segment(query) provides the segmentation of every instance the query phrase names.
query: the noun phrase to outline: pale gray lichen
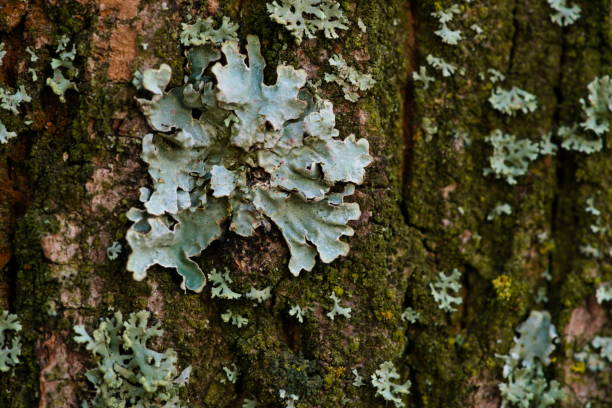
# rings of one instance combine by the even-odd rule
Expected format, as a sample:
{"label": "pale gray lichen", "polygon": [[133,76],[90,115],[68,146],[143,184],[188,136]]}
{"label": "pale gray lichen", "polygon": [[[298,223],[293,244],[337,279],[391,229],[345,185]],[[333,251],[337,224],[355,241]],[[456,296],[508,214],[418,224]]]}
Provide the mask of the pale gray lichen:
{"label": "pale gray lichen", "polygon": [[295,394],[290,393],[283,389],[279,389],[279,397],[286,403],[286,407],[284,408],[295,408],[295,403],[299,400],[299,396]]}
{"label": "pale gray lichen", "polygon": [[4,124],[4,123],[0,122],[0,144],[6,144],[11,139],[17,137],[17,133],[16,132],[8,131],[8,130]]}
{"label": "pale gray lichen", "polygon": [[581,352],[573,354],[576,361],[583,362],[588,370],[592,372],[604,371],[608,365],[612,362],[612,337],[608,337],[596,336]]}
{"label": "pale gray lichen", "polygon": [[558,147],[552,140],[553,132],[547,132],[539,142],[539,151],[540,155],[556,155]]}
{"label": "pale gray lichen", "polygon": [[561,26],[567,26],[572,24],[580,18],[581,8],[576,5],[569,7],[566,0],[546,0],[550,6],[554,11],[554,13],[550,15],[551,21]]}
{"label": "pale gray lichen", "polygon": [[271,292],[272,288],[273,287],[267,287],[263,289],[257,289],[253,287],[251,287],[250,291],[245,294],[246,298],[257,302],[260,304],[267,300],[271,298],[272,294]]}
{"label": "pale gray lichen", "polygon": [[233,282],[229,275],[229,270],[227,269],[223,272],[217,272],[215,268],[208,274],[208,278],[211,282],[213,286],[211,290],[211,297],[213,298],[218,297],[222,299],[226,299],[233,300],[240,298],[242,295],[233,291],[228,285]]}
{"label": "pale gray lichen", "polygon": [[398,384],[393,381],[401,378],[394,365],[391,361],[384,361],[379,367],[371,376],[371,383],[376,389],[376,395],[381,397],[387,401],[393,402],[396,408],[400,408],[405,407],[405,404],[398,393],[406,395],[410,393],[411,381],[409,380],[402,384]]}
{"label": "pale gray lichen", "polygon": [[221,316],[222,320],[226,323],[230,323],[238,328],[242,328],[242,327],[247,325],[249,321],[248,319],[238,314],[233,313],[232,311],[228,309],[225,313],[221,314]]}
{"label": "pale gray lichen", "polygon": [[[160,134],[144,136],[142,158],[149,166],[149,173],[154,183],[151,194],[143,198],[146,211],[131,208],[127,216],[134,224],[125,236],[132,249],[127,268],[137,280],[143,279],[150,267],[157,264],[174,269],[183,277],[183,287],[200,292],[205,284],[204,274],[191,258],[198,255],[223,233],[222,223],[230,217],[229,230],[247,238],[260,226],[269,227],[268,218],[278,226],[289,247],[291,255],[289,269],[296,276],[303,270],[312,270],[318,251],[321,261],[328,263],[348,253],[350,247],[340,238],[354,234],[347,222],[360,218],[359,204],[344,202],[344,198],[353,194],[355,185],[363,183],[366,167],[372,161],[367,140],[350,136],[343,140],[336,129],[332,102],[314,99],[305,91],[306,72],[283,65],[278,66],[276,85],[263,84],[264,62],[257,37],[249,36],[247,42],[248,66],[236,42],[225,42],[221,49],[226,61],[209,65],[221,59],[221,52],[211,45],[195,47],[187,52],[192,71],[185,85],[165,92],[166,68],[143,74],[143,86],[154,94],[152,99],[138,99],[150,126]],[[193,109],[202,112],[199,118],[194,118]]]}
{"label": "pale gray lichen", "polygon": [[352,368],[352,372],[354,376],[354,380],[352,383],[353,386],[358,387],[364,386],[365,384],[363,381],[363,377],[359,374],[358,370],[354,368],[353,370]]}
{"label": "pale gray lichen", "polygon": [[595,138],[590,137],[579,129],[578,125],[572,126],[561,126],[557,132],[560,139],[562,140],[561,147],[567,150],[572,150],[587,154],[592,154],[601,151],[603,147],[603,138],[599,137]]}
{"label": "pale gray lichen", "polygon": [[323,31],[326,38],[334,39],[338,37],[337,30],[344,30],[348,29],[348,20],[344,15],[340,6],[335,0],[279,0],[267,4],[267,9],[271,19],[276,22],[286,27],[296,39],[297,43],[300,44],[303,38],[315,38],[317,31]]}
{"label": "pale gray lichen", "polygon": [[421,82],[423,85],[423,89],[427,90],[431,82],[432,84],[435,80],[435,78],[428,75],[426,66],[420,66],[418,71],[413,71],[413,80],[416,82]]}
{"label": "pale gray lichen", "polygon": [[247,398],[245,398],[242,405],[242,408],[255,408],[258,406],[258,402],[256,400],[252,400]]}
{"label": "pale gray lichen", "polygon": [[502,408],[510,407],[523,408],[545,408],[553,405],[563,398],[564,393],[557,381],[548,381],[545,376],[544,369],[550,362],[550,356],[555,348],[554,342],[559,338],[548,312],[532,311],[528,319],[517,328],[519,336],[514,339],[515,343],[508,355],[496,355],[504,361],[503,376],[507,381],[498,385],[502,396]]}
{"label": "pale gray lichen", "polygon": [[31,102],[31,97],[27,93],[23,85],[21,85],[18,90],[17,90],[12,94],[8,92],[4,89],[0,87],[0,108],[4,109],[11,112],[16,115],[19,114],[19,108],[20,104],[24,103]]}
{"label": "pale gray lichen", "polygon": [[26,51],[30,56],[30,62],[34,62],[38,61],[39,57],[35,54],[34,50],[33,50],[28,46],[27,48],[26,46]]}
{"label": "pale gray lichen", "polygon": [[454,306],[456,305],[460,305],[464,302],[460,296],[453,296],[451,292],[455,292],[456,295],[461,290],[462,286],[460,282],[461,272],[454,268],[448,277],[444,272],[439,272],[437,280],[429,285],[433,297],[439,308],[447,312],[453,312],[457,310]]}
{"label": "pale gray lichen", "polygon": [[238,369],[236,365],[237,364],[232,364],[232,368],[231,369],[225,366],[222,367],[222,368],[226,375],[227,381],[228,381],[233,384],[235,384],[237,380],[238,376]]}
{"label": "pale gray lichen", "polygon": [[598,303],[601,304],[608,301],[612,301],[612,284],[603,284],[597,289],[596,294],[596,298]]}
{"label": "pale gray lichen", "polygon": [[441,72],[443,77],[448,77],[454,74],[457,68],[455,65],[448,63],[443,59],[429,54],[426,58],[428,65],[429,63],[432,67]]}
{"label": "pale gray lichen", "polygon": [[400,317],[403,322],[408,322],[413,324],[417,322],[421,317],[420,313],[414,309],[410,307],[407,307],[402,313]]}
{"label": "pale gray lichen", "polygon": [[303,323],[304,315],[305,317],[306,310],[302,308],[298,305],[294,305],[289,309],[289,314],[290,316],[294,316],[300,323]]}
{"label": "pale gray lichen", "polygon": [[108,259],[113,260],[117,259],[119,255],[120,255],[122,250],[122,246],[118,241],[114,241],[106,250]]}
{"label": "pale gray lichen", "polygon": [[519,111],[525,113],[534,112],[537,108],[537,98],[532,94],[524,90],[517,87],[514,87],[509,90],[505,90],[498,86],[491,94],[489,101],[493,107],[499,111],[508,115],[513,116]]}
{"label": "pale gray lichen", "polygon": [[512,213],[512,208],[510,204],[506,203],[498,203],[494,209],[488,214],[487,218],[488,222],[493,220],[499,216],[504,214],[507,215],[511,215]]}
{"label": "pale gray lichen", "polygon": [[590,244],[584,244],[586,245],[581,245],[579,248],[580,253],[585,256],[590,258],[599,259],[603,257],[603,255],[601,251],[597,248]]}
{"label": "pale gray lichen", "polygon": [[349,307],[342,307],[340,304],[340,300],[333,291],[330,296],[334,303],[331,311],[326,314],[328,318],[329,318],[333,321],[337,315],[342,316],[350,320],[352,309]]}
{"label": "pale gray lichen", "polygon": [[238,37],[237,33],[239,26],[231,21],[228,17],[223,17],[222,22],[219,28],[215,30],[212,16],[204,20],[198,18],[196,22],[192,24],[182,23],[182,30],[180,34],[180,40],[183,46],[187,47],[194,46],[200,46],[209,44],[220,45],[226,41],[237,41]]}
{"label": "pale gray lichen", "polygon": [[581,125],[582,128],[589,130],[600,136],[609,131],[609,118],[612,111],[612,79],[609,75],[596,78],[591,82],[587,86],[589,93],[587,100],[583,99],[580,100],[586,120]]}
{"label": "pale gray lichen", "polygon": [[519,140],[514,136],[509,134],[505,134],[500,130],[496,129],[485,140],[493,146],[493,153],[489,158],[490,167],[484,170],[485,176],[492,173],[498,178],[505,179],[508,184],[513,185],[517,182],[516,178],[526,174],[529,168],[530,163],[538,157],[540,149],[538,144],[526,139]]}
{"label": "pale gray lichen", "polygon": [[0,66],[2,66],[3,62],[3,58],[5,57],[6,53],[4,46],[5,46],[3,42],[0,42]]}
{"label": "pale gray lichen", "polygon": [[462,39],[460,30],[452,30],[447,26],[453,20],[455,15],[460,14],[460,10],[459,5],[455,4],[446,9],[438,11],[431,13],[432,16],[438,19],[440,26],[438,30],[434,32],[437,36],[441,38],[444,43],[452,45],[456,45]]}
{"label": "pale gray lichen", "polygon": [[149,348],[149,343],[153,342],[155,338],[163,335],[159,322],[149,327],[150,312],[144,310],[130,314],[128,319],[124,320],[121,312],[116,312],[112,318],[104,318],[90,336],[84,326],[78,325],[74,327],[76,334],[75,341],[86,345],[86,349],[95,357],[96,367],[87,371],[86,376],[95,389],[97,395],[91,400],[82,404],[87,407],[104,408],[129,406],[140,407],[179,408],[183,406],[178,397],[179,388],[184,382],[175,382],[177,375],[177,354],[171,349],[161,352]]}
{"label": "pale gray lichen", "polygon": [[78,76],[78,71],[74,65],[73,62],[76,56],[76,49],[73,43],[72,48],[68,48],[69,39],[68,36],[62,36],[59,40],[56,49],[56,53],[58,54],[58,58],[52,58],[51,67],[53,70],[52,76],[46,80],[46,84],[50,87],[55,94],[59,96],[61,102],[65,104],[65,92],[69,89],[77,90],[76,83],[72,81]]}
{"label": "pale gray lichen", "polygon": [[330,64],[334,69],[336,73],[325,73],[324,80],[327,82],[333,82],[340,86],[343,91],[345,99],[351,102],[356,102],[359,98],[359,92],[367,91],[373,87],[376,82],[370,74],[362,74],[353,67],[349,66],[341,55],[336,54],[329,59]]}
{"label": "pale gray lichen", "polygon": [[367,31],[367,27],[361,18],[358,18],[357,21],[358,28],[364,33],[368,32]]}
{"label": "pale gray lichen", "polygon": [[22,330],[22,326],[18,319],[17,315],[11,314],[5,310],[0,313],[0,372],[6,372],[13,368],[20,363],[19,357],[21,354],[21,347],[20,336],[17,334]]}

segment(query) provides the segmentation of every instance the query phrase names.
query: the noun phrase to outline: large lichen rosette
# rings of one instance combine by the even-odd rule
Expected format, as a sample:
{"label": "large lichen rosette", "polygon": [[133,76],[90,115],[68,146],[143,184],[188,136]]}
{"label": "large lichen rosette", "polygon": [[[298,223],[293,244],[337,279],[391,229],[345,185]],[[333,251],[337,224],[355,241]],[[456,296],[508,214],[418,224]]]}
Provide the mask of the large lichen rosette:
{"label": "large lichen rosette", "polygon": [[148,269],[155,264],[176,269],[183,278],[183,287],[199,292],[205,284],[205,277],[193,258],[221,235],[226,225],[238,235],[249,237],[259,227],[269,228],[269,219],[280,229],[291,253],[289,269],[296,276],[303,270],[313,270],[317,253],[326,264],[349,252],[349,246],[340,238],[354,234],[347,222],[360,218],[359,204],[344,202],[344,198],[354,193],[354,185],[363,183],[366,166],[372,161],[367,140],[350,136],[342,140],[336,128],[332,102],[311,97],[304,89],[306,72],[284,65],[277,66],[277,83],[267,86],[263,80],[264,64],[258,37],[249,36],[247,46],[248,64],[236,41],[223,42],[220,50],[213,45],[197,46],[188,50],[191,73],[182,86],[165,91],[172,75],[167,65],[143,72],[142,86],[154,94],[152,99],[138,99],[151,127],[159,133],[144,136],[142,158],[148,165],[154,188],[140,190],[145,210],[131,208],[127,217],[135,222],[126,235],[132,250],[127,266],[137,280],[143,279]]}

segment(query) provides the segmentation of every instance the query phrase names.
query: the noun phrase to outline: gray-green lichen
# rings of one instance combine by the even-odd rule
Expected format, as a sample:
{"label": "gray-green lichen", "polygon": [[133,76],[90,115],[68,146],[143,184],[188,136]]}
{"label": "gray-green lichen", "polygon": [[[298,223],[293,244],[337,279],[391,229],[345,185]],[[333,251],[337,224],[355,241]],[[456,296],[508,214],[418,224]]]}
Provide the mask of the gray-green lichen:
{"label": "gray-green lichen", "polygon": [[21,331],[22,327],[17,316],[5,310],[0,313],[0,372],[6,372],[16,366],[20,362],[19,357],[21,354],[21,342],[20,337],[17,333]]}
{"label": "gray-green lichen", "polygon": [[[149,267],[156,264],[176,269],[184,279],[183,287],[199,292],[205,284],[204,274],[192,259],[222,234],[224,220],[230,219],[229,229],[241,236],[251,236],[258,227],[269,227],[268,218],[279,227],[292,253],[288,268],[296,276],[303,270],[313,270],[317,251],[322,261],[328,263],[348,253],[349,247],[340,238],[354,234],[347,221],[359,219],[360,211],[357,203],[345,203],[344,198],[353,194],[355,185],[363,183],[366,166],[372,161],[367,140],[350,137],[339,139],[332,102],[311,97],[305,90],[306,72],[284,65],[277,66],[277,84],[265,85],[263,79],[264,62],[257,37],[249,35],[247,44],[248,66],[235,41],[224,42],[220,51],[212,44],[192,48],[187,52],[192,72],[184,86],[164,91],[170,79],[168,66],[145,71],[142,77],[142,86],[153,94],[152,99],[138,99],[151,127],[161,133],[144,136],[142,159],[149,164],[149,173],[154,183],[152,192],[140,196],[147,211],[131,209],[127,217],[135,223],[125,237],[133,250],[127,266],[137,280],[144,278]],[[198,119],[194,117],[193,110],[202,111]],[[222,51],[226,64],[220,63]]]}
{"label": "gray-green lichen", "polygon": [[90,336],[84,326],[78,325],[74,327],[76,334],[74,340],[85,345],[95,359],[96,367],[87,371],[86,377],[95,389],[95,395],[91,400],[83,402],[83,407],[108,408],[131,406],[140,407],[179,408],[183,407],[178,395],[179,388],[186,383],[185,375],[178,376],[177,363],[177,355],[173,349],[168,349],[162,352],[149,348],[152,341],[163,335],[160,322],[149,327],[150,312],[144,310],[133,313],[125,321],[121,312],[117,312],[110,318],[103,318],[98,326]]}
{"label": "gray-green lichen", "polygon": [[65,92],[70,89],[78,90],[76,84],[73,80],[78,75],[78,71],[74,64],[74,60],[76,56],[76,48],[74,43],[70,49],[68,46],[70,40],[68,36],[62,36],[59,40],[56,50],[59,58],[53,58],[51,62],[51,67],[53,70],[52,76],[46,79],[46,83],[52,90],[55,94],[59,96],[61,102],[65,102]]}
{"label": "gray-green lichen", "polygon": [[502,397],[502,408],[510,407],[523,408],[544,408],[554,405],[563,398],[564,393],[557,381],[548,381],[545,375],[544,367],[550,364],[550,355],[555,349],[554,343],[558,337],[555,327],[551,322],[551,318],[549,312],[532,311],[528,319],[517,328],[519,336],[515,339],[515,343],[508,355],[500,356],[504,361],[503,376],[507,381],[499,385]]}
{"label": "gray-green lichen", "polygon": [[323,31],[326,38],[338,38],[337,30],[344,30],[348,29],[348,21],[338,3],[334,0],[276,0],[267,5],[268,12],[272,20],[285,26],[293,35],[299,44],[304,37],[313,39],[318,31]]}
{"label": "gray-green lichen", "polygon": [[340,86],[344,94],[345,99],[351,102],[356,102],[359,98],[359,93],[370,89],[374,86],[375,82],[371,74],[362,74],[353,67],[349,66],[341,55],[336,54],[329,59],[329,63],[334,69],[334,73],[326,73],[324,77],[326,82],[333,82]]}

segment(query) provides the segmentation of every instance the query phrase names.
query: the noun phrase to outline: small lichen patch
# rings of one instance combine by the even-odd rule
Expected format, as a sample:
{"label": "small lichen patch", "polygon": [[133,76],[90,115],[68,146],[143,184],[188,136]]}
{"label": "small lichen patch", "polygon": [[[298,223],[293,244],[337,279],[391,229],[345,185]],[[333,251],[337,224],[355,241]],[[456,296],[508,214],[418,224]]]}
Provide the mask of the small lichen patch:
{"label": "small lichen patch", "polygon": [[19,321],[17,316],[5,310],[0,313],[0,372],[7,372],[18,364],[20,363],[19,357],[21,354],[21,346],[20,337],[18,334],[22,329],[21,323]]}
{"label": "small lichen patch", "polygon": [[74,327],[76,334],[75,341],[86,345],[87,350],[91,352],[96,359],[96,367],[88,371],[86,376],[96,391],[95,397],[85,404],[90,404],[95,408],[118,406],[121,402],[130,401],[137,406],[183,407],[178,397],[179,384],[175,382],[178,371],[176,366],[177,358],[175,351],[171,349],[161,352],[150,349],[149,343],[163,334],[159,323],[149,327],[150,312],[146,311],[132,312],[125,322],[121,313],[117,311],[113,317],[103,319],[97,329],[90,335],[84,327],[79,325]]}
{"label": "small lichen patch", "polygon": [[326,38],[338,38],[337,30],[344,30],[348,29],[348,20],[344,15],[340,5],[334,0],[277,0],[267,4],[268,12],[272,20],[285,26],[292,34],[296,39],[297,43],[300,44],[303,38],[315,38],[316,32],[323,31]]}
{"label": "small lichen patch", "polygon": [[349,66],[341,55],[336,54],[329,59],[329,63],[334,69],[335,73],[326,73],[324,77],[326,82],[334,82],[342,88],[345,99],[351,102],[356,102],[359,98],[359,92],[367,91],[373,87],[375,82],[371,74],[362,74],[353,67]]}
{"label": "small lichen patch", "polygon": [[371,377],[371,383],[376,389],[376,395],[381,397],[387,401],[393,402],[396,408],[400,408],[405,407],[405,403],[402,400],[400,395],[406,395],[410,393],[411,381],[409,380],[402,384],[398,384],[393,382],[401,378],[394,365],[391,361],[384,361]]}
{"label": "small lichen patch", "polygon": [[462,286],[460,282],[461,273],[458,269],[454,269],[448,277],[444,272],[439,272],[437,280],[429,285],[430,287],[431,293],[439,308],[447,312],[453,312],[457,310],[454,306],[463,304],[463,299],[459,296],[453,296],[451,292],[456,292],[455,295],[460,291]]}

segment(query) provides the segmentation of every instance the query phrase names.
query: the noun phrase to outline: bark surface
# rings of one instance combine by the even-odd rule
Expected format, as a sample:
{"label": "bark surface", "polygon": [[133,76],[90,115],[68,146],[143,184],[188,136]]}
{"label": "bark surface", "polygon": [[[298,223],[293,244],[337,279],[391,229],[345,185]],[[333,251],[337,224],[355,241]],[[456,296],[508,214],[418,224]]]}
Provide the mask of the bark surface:
{"label": "bark surface", "polygon": [[[282,388],[301,396],[297,407],[388,407],[369,384],[369,377],[383,361],[393,361],[412,388],[405,400],[408,407],[497,407],[502,402],[497,386],[503,380],[498,355],[509,352],[517,326],[534,310],[549,310],[561,338],[547,376],[560,381],[568,392],[563,407],[605,407],[612,402],[610,368],[599,374],[585,373],[572,356],[596,335],[611,336],[610,304],[597,304],[594,291],[603,283],[612,281],[610,232],[594,235],[592,214],[585,211],[587,198],[594,197],[603,225],[611,225],[612,163],[608,150],[590,155],[564,151],[534,162],[515,187],[482,173],[492,149],[484,140],[494,128],[535,141],[558,126],[580,121],[580,103],[592,79],[612,73],[612,8],[609,0],[571,0],[582,7],[581,19],[565,29],[550,22],[551,9],[545,0],[478,0],[463,3],[458,21],[466,39],[455,46],[444,45],[434,33],[439,28],[431,13],[454,3],[450,1],[364,0],[340,2],[352,24],[336,41],[319,37],[296,45],[288,31],[268,18],[265,0],[3,0],[0,6],[0,39],[7,53],[0,68],[0,87],[24,85],[33,99],[16,115],[0,110],[0,120],[19,136],[0,148],[0,308],[18,314],[22,323],[23,361],[12,373],[0,373],[0,407],[76,407],[92,393],[83,373],[94,364],[87,352],[72,340],[74,324],[96,327],[98,319],[120,309],[124,314],[143,309],[152,311],[166,332],[158,347],[176,349],[181,367],[193,365],[193,374],[183,397],[194,407],[238,407],[248,397],[266,407],[283,406],[277,391]],[[135,282],[125,268],[129,251],[123,237],[130,224],[124,213],[138,202],[138,187],[150,184],[145,165],[140,159],[141,137],[150,131],[134,100],[137,92],[131,83],[133,71],[167,63],[173,68],[173,86],[180,84],[187,65],[178,38],[180,23],[192,16],[227,16],[240,24],[239,36],[259,35],[270,84],[277,64],[284,62],[306,70],[311,80],[321,79],[336,52],[361,71],[372,72],[378,83],[356,103],[347,102],[336,85],[322,84],[321,95],[333,101],[341,134],[367,138],[375,160],[353,198],[362,208],[348,256],[295,278],[287,271],[288,251],[279,230],[261,231],[248,240],[227,232],[197,259],[203,270],[230,268],[236,289],[245,292],[252,286],[273,286],[273,298],[258,307],[246,301],[230,305],[252,323],[239,330],[219,318],[232,302],[211,299],[208,285],[202,294],[182,293],[175,271],[155,267],[144,281]],[[538,110],[511,118],[493,110],[487,100],[494,85],[478,76],[492,67],[504,74],[508,83],[538,94]],[[65,34],[77,45],[78,91],[69,90],[63,104],[45,83],[58,37]],[[438,308],[428,287],[440,271],[461,270],[463,305],[451,315]],[[429,54],[444,58],[466,71],[437,80],[426,89],[410,80]],[[352,319],[327,319],[332,290],[352,307]],[[294,303],[313,307],[303,325],[287,314]],[[487,222],[487,214],[500,202],[512,204],[513,213]],[[400,315],[409,306],[422,314],[416,325],[400,321]],[[222,368],[235,363],[241,373],[235,385],[227,382]],[[109,261],[105,250],[116,240],[125,248],[117,260]],[[603,252],[601,258],[586,257],[578,248],[590,244]],[[353,368],[365,377],[367,386],[353,387]],[[423,128],[424,118],[438,128],[432,137]],[[537,292],[546,287],[547,301],[536,303]],[[504,292],[495,286],[501,275],[508,284]],[[33,49],[40,58],[32,62],[25,48]],[[356,26],[358,17],[368,26],[365,34]],[[483,35],[474,34],[471,24],[481,26]],[[469,139],[457,137],[457,130],[469,133]],[[39,74],[33,82],[30,67]]]}

